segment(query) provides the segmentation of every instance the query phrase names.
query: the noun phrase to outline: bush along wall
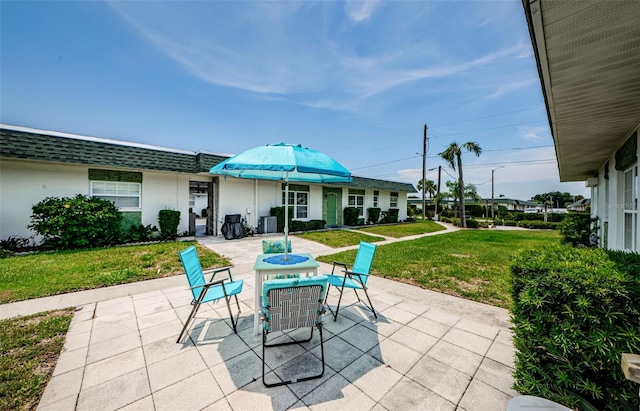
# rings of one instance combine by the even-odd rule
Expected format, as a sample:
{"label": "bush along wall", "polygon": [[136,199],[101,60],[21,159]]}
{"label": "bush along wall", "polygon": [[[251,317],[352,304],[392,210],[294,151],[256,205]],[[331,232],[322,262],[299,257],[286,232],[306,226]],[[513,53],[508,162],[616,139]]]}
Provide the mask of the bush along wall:
{"label": "bush along wall", "polygon": [[158,223],[160,227],[160,234],[163,239],[175,239],[177,236],[177,230],[180,220],[180,211],[174,210],[165,209],[159,211],[158,219]]}
{"label": "bush along wall", "polygon": [[354,226],[358,225],[359,215],[359,209],[354,207],[346,207],[344,210],[344,221],[345,225],[350,226]]}
{"label": "bush along wall", "polygon": [[399,222],[398,221],[399,209],[389,209],[388,211],[384,212],[382,212],[382,216],[380,222],[384,224],[395,223]]}
{"label": "bush along wall", "polygon": [[28,227],[43,237],[43,244],[44,248],[65,249],[72,249],[110,245],[119,242],[121,231],[122,214],[112,202],[95,197],[89,197],[79,194],[74,197],[47,197],[32,207],[33,213]]}
{"label": "bush along wall", "polygon": [[[284,232],[285,211],[284,206],[279,206],[270,208],[270,216],[277,216],[277,232]],[[288,218],[289,220],[289,226],[291,229],[291,224],[293,216],[294,211],[294,207],[289,206]]]}
{"label": "bush along wall", "polygon": [[318,230],[323,229],[326,224],[326,220],[320,220],[298,221],[294,220],[290,222],[290,232],[302,232],[307,231]]}
{"label": "bush along wall", "polygon": [[381,209],[377,207],[370,207],[372,208],[367,208],[367,222],[370,223],[374,224],[378,223],[378,222],[380,218]]}
{"label": "bush along wall", "polygon": [[523,394],[540,396],[573,408],[588,410],[639,410],[638,385],[625,379],[620,366],[622,352],[640,353],[640,255],[584,248],[575,248],[565,245],[554,245],[522,252],[516,258],[511,268],[513,276],[513,300],[512,317],[516,356],[514,374],[514,389]]}

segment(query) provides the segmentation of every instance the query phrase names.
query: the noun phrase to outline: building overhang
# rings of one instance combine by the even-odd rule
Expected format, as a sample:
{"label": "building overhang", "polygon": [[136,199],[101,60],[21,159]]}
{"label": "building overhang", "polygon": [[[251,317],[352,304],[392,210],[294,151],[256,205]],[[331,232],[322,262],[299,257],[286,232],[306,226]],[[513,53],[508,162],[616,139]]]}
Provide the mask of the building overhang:
{"label": "building overhang", "polygon": [[640,120],[640,2],[636,0],[600,1],[577,1],[523,0],[523,4],[537,65],[556,153],[561,181],[583,181],[593,176],[597,171],[638,127]]}

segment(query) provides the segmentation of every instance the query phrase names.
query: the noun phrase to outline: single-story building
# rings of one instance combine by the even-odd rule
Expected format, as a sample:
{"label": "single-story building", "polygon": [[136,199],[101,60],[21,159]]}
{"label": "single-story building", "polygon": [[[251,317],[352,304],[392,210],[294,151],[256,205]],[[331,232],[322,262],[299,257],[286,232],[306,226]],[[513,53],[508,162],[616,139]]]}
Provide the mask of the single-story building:
{"label": "single-story building", "polygon": [[[47,197],[68,197],[81,194],[109,199],[119,206],[128,221],[135,224],[157,225],[158,214],[161,209],[172,209],[182,212],[178,232],[190,231],[190,210],[206,219],[206,235],[219,235],[226,214],[241,214],[249,226],[258,227],[261,217],[270,215],[270,208],[282,205],[284,200],[282,183],[275,181],[238,179],[211,175],[209,169],[230,156],[222,154],[190,151],[6,125],[0,125],[0,240],[11,236],[30,237],[33,233],[28,228],[33,205]],[[406,219],[407,194],[417,192],[411,184],[359,177],[353,177],[353,182],[344,184],[290,184],[290,190],[296,199],[293,218],[299,220],[325,220],[328,226],[343,225],[343,208],[349,206],[359,207],[364,216],[368,207],[380,207],[383,211],[397,207],[400,221]]]}
{"label": "single-story building", "polygon": [[574,202],[570,204],[566,207],[568,211],[585,212],[590,205],[590,199],[582,199]]}
{"label": "single-story building", "polygon": [[598,219],[600,247],[640,252],[640,225],[638,221],[638,198],[639,189],[638,169],[640,118],[640,1],[608,1],[594,2],[578,1],[522,0],[537,64],[551,130],[553,136],[561,181],[586,181],[586,185],[591,188],[591,214]]}

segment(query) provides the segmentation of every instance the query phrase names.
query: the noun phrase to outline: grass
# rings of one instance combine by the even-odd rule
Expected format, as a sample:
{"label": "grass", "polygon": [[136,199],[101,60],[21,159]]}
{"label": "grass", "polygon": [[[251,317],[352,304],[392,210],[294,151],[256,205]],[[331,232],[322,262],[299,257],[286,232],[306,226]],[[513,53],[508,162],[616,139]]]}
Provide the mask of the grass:
{"label": "grass", "polygon": [[392,237],[396,238],[439,231],[446,229],[433,221],[382,225],[373,227],[361,228],[355,228],[356,231],[342,230],[336,230],[316,232],[311,232],[295,235],[297,236],[323,244],[333,248],[337,248],[359,244],[360,241],[375,242],[383,241],[386,239],[380,236]]}
{"label": "grass", "polygon": [[[510,262],[513,256],[522,249],[534,247],[551,242],[560,242],[560,235],[556,230],[542,231],[514,231],[462,230],[454,233],[432,236],[380,246],[377,249],[372,268],[372,274],[397,280],[429,289],[508,309],[512,303],[511,292]],[[340,253],[319,257],[318,260],[329,263],[336,261],[354,262],[356,250],[350,250]]]}
{"label": "grass", "polygon": [[356,245],[361,241],[373,242],[384,241],[385,237],[373,236],[368,234],[345,230],[332,230],[330,231],[311,232],[300,234],[296,234],[296,236],[323,244],[333,248],[338,248],[347,246]]}
{"label": "grass", "polygon": [[65,340],[65,336],[75,310],[74,308],[60,310],[36,314],[35,315],[0,321],[0,410],[31,410],[36,408],[46,385],[53,372]]}
{"label": "grass", "polygon": [[[143,280],[165,277],[182,272],[182,267],[177,253],[195,242],[168,242],[163,243],[84,250],[75,250],[37,253],[10,257],[0,260],[0,304],[81,290],[91,289]],[[231,264],[228,260],[199,245],[198,252],[202,267],[221,267]]]}
{"label": "grass", "polygon": [[444,230],[445,228],[438,224],[430,220],[423,221],[419,221],[411,223],[406,223],[387,225],[374,226],[374,227],[359,228],[360,231],[363,231],[368,233],[382,235],[390,237],[398,238],[415,235],[434,232]]}

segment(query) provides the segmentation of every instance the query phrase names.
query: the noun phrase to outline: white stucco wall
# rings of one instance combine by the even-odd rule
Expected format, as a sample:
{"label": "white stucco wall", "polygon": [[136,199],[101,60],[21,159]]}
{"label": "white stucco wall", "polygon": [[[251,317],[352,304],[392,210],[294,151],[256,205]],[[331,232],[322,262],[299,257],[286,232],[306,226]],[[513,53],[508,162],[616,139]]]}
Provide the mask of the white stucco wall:
{"label": "white stucco wall", "polygon": [[[270,216],[270,208],[281,205],[282,191],[282,182],[277,181],[240,179],[229,177],[225,178],[221,177],[219,181],[219,221],[221,229],[225,214],[241,214],[247,221],[250,226],[257,227],[259,216]],[[322,203],[323,195],[322,186],[316,185],[309,185],[309,219],[322,219]],[[247,209],[251,209],[251,214],[247,213]]]}
{"label": "white stucco wall", "polygon": [[[0,163],[0,239],[5,239],[10,236],[30,237],[34,233],[27,228],[32,212],[32,206],[48,196],[68,197],[80,194],[89,195],[90,185],[88,174],[89,165],[70,165],[58,163],[3,159]],[[188,229],[189,175],[167,172],[143,171],[142,194],[142,224],[158,225],[158,212],[162,209],[167,208],[181,211],[181,221],[177,231],[182,232]]]}
{"label": "white stucco wall", "polygon": [[[624,249],[624,171],[618,171],[615,167],[615,150],[608,160],[609,168],[608,179],[605,179],[605,174],[604,163],[598,170],[598,181],[597,186],[591,188],[591,215],[599,217],[600,235],[600,246],[605,246],[604,231],[605,223],[608,223],[608,235],[606,241],[607,248],[612,249]],[[636,242],[634,251],[640,252],[640,222],[636,227]],[[640,146],[639,144],[637,155],[640,160]],[[636,187],[636,191],[640,193],[640,187]]]}
{"label": "white stucco wall", "polygon": [[30,237],[34,233],[27,228],[32,212],[32,206],[49,196],[63,197],[74,196],[78,194],[88,194],[89,188],[88,172],[86,166],[65,165],[41,162],[1,159],[0,164],[0,239],[5,239],[10,236]]}

